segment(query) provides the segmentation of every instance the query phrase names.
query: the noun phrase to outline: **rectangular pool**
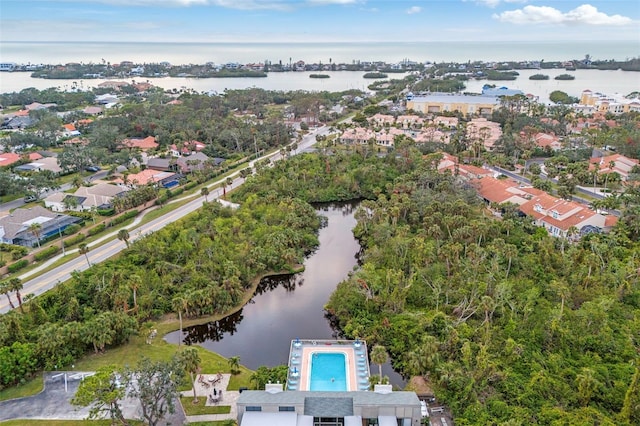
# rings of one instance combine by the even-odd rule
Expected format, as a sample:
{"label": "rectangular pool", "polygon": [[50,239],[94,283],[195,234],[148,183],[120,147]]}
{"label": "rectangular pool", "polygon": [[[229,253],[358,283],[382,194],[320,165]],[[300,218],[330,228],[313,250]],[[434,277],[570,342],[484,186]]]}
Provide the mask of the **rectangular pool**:
{"label": "rectangular pool", "polygon": [[310,383],[309,390],[314,391],[347,391],[346,356],[344,353],[321,352],[313,352],[311,362]]}

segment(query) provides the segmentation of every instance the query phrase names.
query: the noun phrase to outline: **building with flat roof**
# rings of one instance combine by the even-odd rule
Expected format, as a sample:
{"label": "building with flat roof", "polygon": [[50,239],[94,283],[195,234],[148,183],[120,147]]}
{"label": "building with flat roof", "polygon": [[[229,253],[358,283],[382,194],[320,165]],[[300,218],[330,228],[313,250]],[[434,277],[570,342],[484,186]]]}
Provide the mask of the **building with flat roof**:
{"label": "building with flat roof", "polygon": [[391,385],[375,385],[374,390],[370,392],[369,370],[366,343],[358,340],[304,340],[296,339],[291,342],[289,361],[289,371],[286,384],[267,384],[264,391],[242,391],[236,403],[239,426],[361,426],[365,424],[376,424],[382,426],[419,426],[421,419],[421,404],[415,392],[393,391]]}
{"label": "building with flat roof", "polygon": [[479,96],[443,93],[434,93],[426,95],[416,96],[407,101],[406,109],[426,114],[430,113],[435,114],[446,112],[459,112],[466,115],[490,116],[500,105],[500,101],[498,97],[494,96]]}

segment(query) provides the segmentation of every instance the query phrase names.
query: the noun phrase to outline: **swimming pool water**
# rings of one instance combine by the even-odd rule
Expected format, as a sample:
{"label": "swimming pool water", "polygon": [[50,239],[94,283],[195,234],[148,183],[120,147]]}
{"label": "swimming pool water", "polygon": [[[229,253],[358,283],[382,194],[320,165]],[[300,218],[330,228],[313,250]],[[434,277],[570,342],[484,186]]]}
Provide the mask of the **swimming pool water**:
{"label": "swimming pool water", "polygon": [[310,379],[310,391],[347,391],[346,361],[345,354],[341,353],[315,353],[312,355]]}

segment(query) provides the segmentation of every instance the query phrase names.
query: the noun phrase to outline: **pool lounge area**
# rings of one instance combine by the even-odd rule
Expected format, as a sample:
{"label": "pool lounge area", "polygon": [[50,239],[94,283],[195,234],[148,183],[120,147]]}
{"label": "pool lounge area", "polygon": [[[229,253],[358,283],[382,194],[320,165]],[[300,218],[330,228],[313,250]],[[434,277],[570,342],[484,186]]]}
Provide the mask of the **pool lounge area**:
{"label": "pool lounge area", "polygon": [[366,345],[365,341],[355,340],[313,340],[293,339],[291,343],[288,366],[289,370],[286,389],[302,391],[333,391],[337,392],[352,391],[368,391],[370,386],[369,379],[370,375]]}

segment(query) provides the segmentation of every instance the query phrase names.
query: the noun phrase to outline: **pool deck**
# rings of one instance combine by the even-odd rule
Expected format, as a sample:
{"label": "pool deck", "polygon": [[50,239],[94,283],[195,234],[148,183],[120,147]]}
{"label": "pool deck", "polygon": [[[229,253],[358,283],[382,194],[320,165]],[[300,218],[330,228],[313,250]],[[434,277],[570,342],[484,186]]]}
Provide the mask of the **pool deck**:
{"label": "pool deck", "polygon": [[368,382],[369,370],[366,346],[365,342],[321,340],[301,340],[292,342],[289,360],[289,374],[288,389],[293,390],[310,391],[311,361],[314,353],[343,353],[346,359],[347,391],[356,391],[368,389],[369,381]]}

